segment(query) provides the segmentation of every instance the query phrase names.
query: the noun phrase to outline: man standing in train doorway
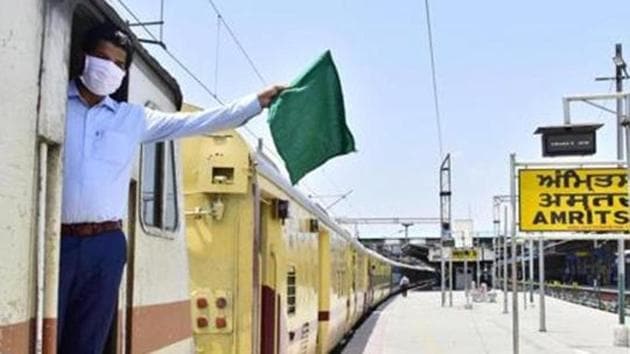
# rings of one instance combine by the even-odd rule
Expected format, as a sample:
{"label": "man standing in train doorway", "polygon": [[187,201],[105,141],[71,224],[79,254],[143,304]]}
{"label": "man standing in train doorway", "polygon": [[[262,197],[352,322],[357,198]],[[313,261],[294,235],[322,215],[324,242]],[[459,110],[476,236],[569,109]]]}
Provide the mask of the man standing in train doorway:
{"label": "man standing in train doorway", "polygon": [[229,129],[241,126],[268,106],[285,87],[273,86],[257,94],[247,96],[229,105],[195,113],[167,113],[148,109],[138,105],[115,101],[110,96],[119,89],[132,60],[133,45],[127,33],[110,24],[102,24],[92,29],[86,34],[82,48],[85,55],[84,67],[81,75],[69,83],[64,148],[64,163],[58,321],[58,352],[65,354],[102,353],[114,313],[121,276],[126,259],[126,240],[121,228],[127,205],[127,198],[132,165],[140,144]]}

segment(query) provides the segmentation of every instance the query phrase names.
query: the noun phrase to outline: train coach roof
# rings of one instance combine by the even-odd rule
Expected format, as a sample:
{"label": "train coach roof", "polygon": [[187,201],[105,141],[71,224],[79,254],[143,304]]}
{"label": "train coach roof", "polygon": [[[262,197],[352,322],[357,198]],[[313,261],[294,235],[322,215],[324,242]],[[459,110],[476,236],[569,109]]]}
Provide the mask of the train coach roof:
{"label": "train coach roof", "polygon": [[140,56],[149,66],[166,84],[172,91],[175,97],[175,104],[178,111],[181,108],[183,100],[182,91],[177,81],[148,51],[141,43],[136,35],[131,30],[126,21],[108,4],[102,0],[90,0],[86,1],[91,4],[96,8],[100,10],[106,18],[117,26],[125,30],[129,35],[133,43],[136,54]]}
{"label": "train coach roof", "polygon": [[426,266],[405,264],[390,259],[374,251],[367,248],[357,240],[351,236],[349,232],[341,227],[318,205],[314,203],[289,183],[289,181],[280,174],[277,167],[270,160],[267,156],[259,152],[253,152],[252,155],[258,171],[286,193],[296,200],[306,209],[314,215],[329,228],[353,244],[360,250],[369,255],[393,266],[421,271],[436,272],[432,267]]}

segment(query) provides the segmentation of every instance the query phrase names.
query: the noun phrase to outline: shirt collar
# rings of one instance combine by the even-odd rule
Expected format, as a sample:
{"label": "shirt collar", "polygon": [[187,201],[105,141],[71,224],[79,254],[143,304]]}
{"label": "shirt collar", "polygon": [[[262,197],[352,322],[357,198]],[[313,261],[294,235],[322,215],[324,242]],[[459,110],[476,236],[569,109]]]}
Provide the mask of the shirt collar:
{"label": "shirt collar", "polygon": [[[74,98],[82,100],[79,91],[76,81],[77,79],[69,81],[68,94],[68,98]],[[94,106],[104,106],[114,112],[116,109],[116,103],[111,97],[107,96],[100,102]]]}

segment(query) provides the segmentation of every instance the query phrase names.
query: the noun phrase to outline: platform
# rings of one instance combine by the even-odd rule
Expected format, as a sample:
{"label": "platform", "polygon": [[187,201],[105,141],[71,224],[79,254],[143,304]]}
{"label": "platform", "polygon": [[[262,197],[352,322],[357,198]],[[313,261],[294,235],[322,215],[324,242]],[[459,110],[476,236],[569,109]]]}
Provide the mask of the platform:
{"label": "platform", "polygon": [[[464,292],[453,292],[453,308],[440,306],[440,291],[436,292],[410,292],[407,298],[396,296],[373,312],[370,316],[355,333],[343,350],[342,354],[396,354],[401,353],[426,354],[495,354],[512,354],[512,314],[503,314],[502,294],[499,294],[498,303],[475,303],[472,310],[464,309],[465,301]],[[630,354],[630,348],[613,347],[613,329],[618,318],[615,314],[585,307],[546,296],[547,320],[547,333],[539,333],[539,312],[537,298],[532,309],[530,302],[527,310],[523,310],[522,292],[519,297],[520,331],[520,353],[584,354],[588,353],[607,354]]]}

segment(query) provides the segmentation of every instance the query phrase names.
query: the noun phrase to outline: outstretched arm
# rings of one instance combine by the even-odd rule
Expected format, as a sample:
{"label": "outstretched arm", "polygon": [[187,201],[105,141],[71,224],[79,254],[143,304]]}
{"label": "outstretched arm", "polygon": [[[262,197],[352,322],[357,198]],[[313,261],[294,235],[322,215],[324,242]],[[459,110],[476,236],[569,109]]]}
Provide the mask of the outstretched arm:
{"label": "outstretched arm", "polygon": [[197,112],[180,112],[176,113],[164,112],[145,108],[145,128],[141,139],[143,143],[174,139],[193,135],[206,134],[238,127],[243,125],[250,119],[260,113],[262,109],[268,107],[273,99],[283,90],[284,86],[273,86],[255,95],[250,95],[227,105]]}

